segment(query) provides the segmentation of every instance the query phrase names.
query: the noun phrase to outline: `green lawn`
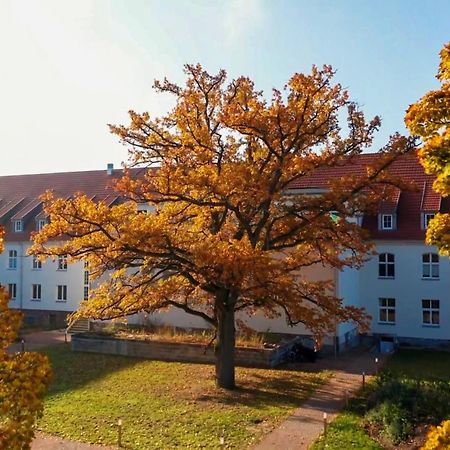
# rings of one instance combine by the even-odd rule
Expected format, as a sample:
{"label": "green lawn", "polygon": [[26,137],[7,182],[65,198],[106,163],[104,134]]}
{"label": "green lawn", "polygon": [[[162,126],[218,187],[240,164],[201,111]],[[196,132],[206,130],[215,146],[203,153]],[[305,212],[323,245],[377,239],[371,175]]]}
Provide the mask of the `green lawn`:
{"label": "green lawn", "polygon": [[[439,403],[440,412],[444,415],[450,413],[450,406],[446,400],[450,390],[450,352],[423,350],[404,350],[399,351],[390,358],[384,370],[390,372],[394,378],[415,386],[417,382],[427,387],[430,396],[427,411],[435,413]],[[384,448],[369,436],[364,427],[363,417],[367,410],[368,399],[373,397],[377,388],[375,383],[370,383],[365,391],[353,400],[347,410],[340,414],[330,426],[326,438],[322,437],[313,445],[312,450],[323,450],[357,449],[380,450]],[[440,390],[443,402],[439,402],[439,392],[436,388]],[[430,419],[425,416],[424,420]]]}
{"label": "green lawn", "polygon": [[96,354],[72,353],[66,345],[52,347],[46,351],[52,362],[55,378],[45,401],[44,417],[38,422],[38,429],[44,432],[86,442],[109,444],[117,443],[117,419],[123,418],[123,444],[127,449],[218,448],[220,436],[224,435],[227,448],[245,448],[279,423],[328,376],[324,373],[318,374],[289,371],[237,368],[238,389],[231,393],[216,388],[214,384],[214,368],[208,365],[162,362]]}

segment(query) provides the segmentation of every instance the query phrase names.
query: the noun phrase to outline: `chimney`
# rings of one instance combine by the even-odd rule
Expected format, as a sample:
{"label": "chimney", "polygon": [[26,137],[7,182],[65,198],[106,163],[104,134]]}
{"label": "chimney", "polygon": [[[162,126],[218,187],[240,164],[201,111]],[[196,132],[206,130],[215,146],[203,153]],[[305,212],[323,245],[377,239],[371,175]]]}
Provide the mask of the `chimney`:
{"label": "chimney", "polygon": [[107,175],[112,175],[113,173],[114,167],[113,163],[108,163],[107,166]]}

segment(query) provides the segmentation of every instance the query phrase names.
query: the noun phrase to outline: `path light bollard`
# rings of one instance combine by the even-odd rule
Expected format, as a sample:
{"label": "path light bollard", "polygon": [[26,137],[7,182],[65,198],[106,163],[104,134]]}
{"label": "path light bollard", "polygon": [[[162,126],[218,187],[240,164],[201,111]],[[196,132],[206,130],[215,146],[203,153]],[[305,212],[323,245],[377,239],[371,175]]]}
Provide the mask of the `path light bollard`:
{"label": "path light bollard", "polygon": [[64,340],[66,344],[67,342],[67,330],[66,328],[64,335]]}
{"label": "path light bollard", "polygon": [[121,418],[119,418],[118,421],[117,426],[118,424],[118,447],[121,448],[122,446],[122,427],[123,423]]}
{"label": "path light bollard", "polygon": [[363,370],[362,375],[362,387],[364,390],[365,386],[365,373]]}
{"label": "path light bollard", "polygon": [[221,436],[219,441],[220,443],[220,449],[223,450],[225,449],[225,441],[224,436]]}
{"label": "path light bollard", "polygon": [[327,414],[325,411],[323,414],[323,432],[325,439],[327,435]]}
{"label": "path light bollard", "polygon": [[21,342],[21,351],[22,353],[25,352],[25,341],[22,337]]}
{"label": "path light bollard", "polygon": [[375,358],[375,374],[378,375],[379,366],[379,362],[378,358]]}

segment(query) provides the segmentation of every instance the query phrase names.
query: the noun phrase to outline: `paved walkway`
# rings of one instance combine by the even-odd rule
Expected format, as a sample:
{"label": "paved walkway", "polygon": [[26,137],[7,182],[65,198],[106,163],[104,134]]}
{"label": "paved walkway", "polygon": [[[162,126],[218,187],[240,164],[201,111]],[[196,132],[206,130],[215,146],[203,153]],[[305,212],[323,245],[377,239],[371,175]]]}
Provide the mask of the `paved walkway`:
{"label": "paved walkway", "polygon": [[[290,417],[255,446],[253,450],[307,450],[323,431],[324,422],[323,415],[327,412],[327,421],[331,422],[340,410],[345,406],[346,396],[351,395],[362,386],[362,373],[373,374],[377,369],[375,362],[375,355],[365,351],[342,356],[332,360],[320,360],[315,365],[314,370],[333,370],[333,377],[320,388],[293,413]],[[378,356],[380,366],[385,359]]]}
{"label": "paved walkway", "polygon": [[103,446],[88,444],[81,443],[43,434],[41,433],[37,433],[35,438],[32,443],[31,450],[110,450],[117,449],[117,447]]}
{"label": "paved walkway", "polygon": [[[25,351],[33,351],[42,348],[58,344],[65,343],[65,332],[62,330],[53,330],[51,331],[41,331],[24,334],[21,337],[23,338],[24,342]],[[16,342],[9,347],[9,351],[14,352],[21,351],[22,346],[21,342]],[[67,342],[70,342],[70,333],[67,336]]]}

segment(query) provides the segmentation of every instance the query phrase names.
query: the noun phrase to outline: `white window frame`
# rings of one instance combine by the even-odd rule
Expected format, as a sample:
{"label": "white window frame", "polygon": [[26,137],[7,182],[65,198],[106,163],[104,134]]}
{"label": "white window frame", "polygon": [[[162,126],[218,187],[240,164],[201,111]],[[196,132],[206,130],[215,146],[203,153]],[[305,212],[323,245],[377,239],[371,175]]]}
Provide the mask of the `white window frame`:
{"label": "white window frame", "polygon": [[8,251],[8,269],[11,270],[16,270],[17,268],[17,262],[18,254],[17,250],[16,250],[13,249]]}
{"label": "white window frame", "polygon": [[[384,297],[378,299],[378,322],[381,324],[396,324],[396,302],[395,298],[388,298]],[[394,314],[393,315],[393,320],[390,320],[390,315]],[[384,314],[384,320],[382,317]]]}
{"label": "white window frame", "polygon": [[67,285],[57,285],[56,300],[56,301],[61,302],[66,302],[67,300]]}
{"label": "white window frame", "polygon": [[13,222],[14,228],[14,232],[22,232],[23,230],[23,221],[21,220],[14,220]]}
{"label": "white window frame", "polygon": [[47,220],[45,219],[39,219],[37,222],[37,231],[41,231],[46,224],[47,224]]}
{"label": "white window frame", "polygon": [[9,283],[8,286],[8,292],[10,299],[11,300],[15,300],[17,297],[17,284],[15,283]]}
{"label": "white window frame", "polygon": [[[386,279],[394,279],[395,277],[395,256],[393,253],[389,253],[385,252],[387,253],[380,253],[378,256],[378,278]],[[381,267],[384,267],[385,275],[381,275]],[[393,275],[388,275],[390,266],[392,269]],[[389,261],[389,256],[392,256],[392,261]]]}
{"label": "white window frame", "polygon": [[[381,229],[384,230],[393,230],[394,228],[394,218],[393,214],[382,214],[381,217]],[[388,225],[385,223],[385,219],[389,219],[388,218],[390,219],[390,225]]]}
{"label": "white window frame", "polygon": [[60,255],[58,256],[57,265],[57,270],[60,271],[67,271],[67,255]]}
{"label": "white window frame", "polygon": [[38,257],[34,255],[32,258],[32,269],[35,270],[41,270],[42,268],[42,261],[40,261]]}
{"label": "white window frame", "polygon": [[87,285],[85,285],[83,289],[83,298],[84,300],[88,300],[89,298],[89,286]]}
{"label": "white window frame", "polygon": [[[422,313],[422,326],[440,327],[440,301],[436,299],[421,299]],[[426,314],[428,314],[428,318],[426,321]],[[437,321],[436,319],[437,316]]]}
{"label": "white window frame", "polygon": [[40,284],[32,284],[31,287],[31,300],[36,301],[40,301],[42,298],[42,285]]}
{"label": "white window frame", "polygon": [[435,217],[436,213],[423,213],[423,216],[422,227],[425,231],[427,229],[430,221],[431,220]]}
{"label": "white window frame", "polygon": [[432,279],[439,280],[439,255],[435,253],[424,253],[422,256],[422,279]]}

